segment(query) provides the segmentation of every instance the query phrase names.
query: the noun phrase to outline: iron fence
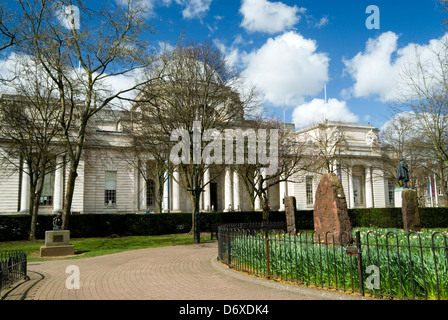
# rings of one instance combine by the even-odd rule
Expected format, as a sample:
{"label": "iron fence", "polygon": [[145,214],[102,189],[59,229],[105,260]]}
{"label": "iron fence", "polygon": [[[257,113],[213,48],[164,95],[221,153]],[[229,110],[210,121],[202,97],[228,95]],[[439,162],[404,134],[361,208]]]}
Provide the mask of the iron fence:
{"label": "iron fence", "polygon": [[310,286],[334,289],[366,295],[404,299],[448,300],[448,258],[447,233],[438,231],[432,232],[405,232],[401,230],[375,229],[360,228],[351,233],[335,235],[331,232],[321,234],[311,231],[302,231],[292,234],[285,232],[285,226],[280,224],[274,225],[240,224],[222,225],[218,228],[218,258],[224,263],[235,269],[266,277],[304,284]]}
{"label": "iron fence", "polygon": [[23,251],[12,250],[12,251],[0,251],[0,292],[4,289],[9,287],[17,281],[28,278],[27,273],[27,253]]}

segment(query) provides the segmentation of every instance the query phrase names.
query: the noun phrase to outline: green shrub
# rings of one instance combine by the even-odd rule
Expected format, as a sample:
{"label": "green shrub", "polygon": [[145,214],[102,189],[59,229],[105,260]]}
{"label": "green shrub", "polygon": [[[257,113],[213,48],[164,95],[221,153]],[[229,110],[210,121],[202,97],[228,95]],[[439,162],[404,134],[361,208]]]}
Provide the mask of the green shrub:
{"label": "green shrub", "polygon": [[[192,224],[192,213],[165,213],[163,214],[87,214],[71,215],[70,220],[70,228],[71,236],[75,238],[86,237],[103,237],[115,234],[122,236],[141,235],[155,235],[190,232]],[[399,228],[403,227],[401,212],[401,208],[369,208],[367,209],[348,209],[349,215],[353,227],[366,227]],[[210,231],[210,224],[218,224],[248,222],[262,222],[262,212],[200,212],[200,231]],[[30,215],[0,215],[0,241],[27,240],[31,219]],[[448,228],[448,208],[420,208],[420,215],[422,228]],[[307,211],[298,211],[295,216],[297,230],[314,230],[313,210]],[[52,230],[52,215],[39,215],[36,235],[37,239],[44,239],[46,230]],[[274,211],[270,212],[270,221],[286,221],[285,212]]]}

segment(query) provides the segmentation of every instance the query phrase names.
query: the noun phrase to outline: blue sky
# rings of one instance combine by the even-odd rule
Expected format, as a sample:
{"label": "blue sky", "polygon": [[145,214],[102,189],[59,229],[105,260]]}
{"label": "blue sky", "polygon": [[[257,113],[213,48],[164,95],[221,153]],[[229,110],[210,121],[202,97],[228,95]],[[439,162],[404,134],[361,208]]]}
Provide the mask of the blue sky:
{"label": "blue sky", "polygon": [[[438,4],[439,0],[342,0],[338,1],[322,0],[151,0],[138,0],[152,10],[147,16],[148,23],[155,25],[156,35],[148,35],[155,44],[164,41],[174,45],[183,31],[185,40],[196,41],[212,40],[227,57],[229,64],[241,70],[250,83],[259,86],[264,92],[264,102],[272,114],[295,124],[299,128],[324,119],[369,123],[379,128],[392,116],[390,106],[397,102],[396,77],[405,60],[409,61],[413,47],[424,48],[431,42],[436,44],[447,32],[442,25],[443,14]],[[373,12],[365,13],[368,5],[376,5],[379,10],[379,29],[368,29],[365,22]],[[87,6],[97,5],[97,1],[87,1]],[[327,101],[324,100],[324,85],[327,90]],[[113,0],[119,3],[125,0]]]}
{"label": "blue sky", "polygon": [[[156,25],[157,39],[175,42],[180,32],[184,31],[186,39],[195,41],[212,40],[224,51],[233,65],[248,73],[248,78],[266,90],[265,103],[275,115],[281,118],[286,114],[286,122],[296,122],[296,127],[301,127],[314,120],[322,118],[322,113],[330,119],[371,123],[379,128],[392,116],[390,106],[396,102],[392,93],[387,92],[387,82],[381,88],[381,78],[391,76],[391,68],[398,66],[399,50],[408,47],[413,43],[424,46],[434,39],[439,39],[446,33],[442,23],[443,14],[437,0],[415,0],[411,1],[393,0],[346,0],[334,1],[312,0],[277,1],[257,0],[198,0],[194,1],[174,0],[152,0],[153,13],[148,20]],[[368,29],[365,22],[373,12],[365,13],[368,5],[376,5],[379,10],[380,29]],[[379,72],[379,76],[365,74],[368,65]],[[324,101],[324,82],[327,89],[327,104],[322,105]],[[368,50],[367,43],[370,39],[373,48]],[[369,86],[371,90],[361,89]],[[353,58],[358,55],[358,62]]]}

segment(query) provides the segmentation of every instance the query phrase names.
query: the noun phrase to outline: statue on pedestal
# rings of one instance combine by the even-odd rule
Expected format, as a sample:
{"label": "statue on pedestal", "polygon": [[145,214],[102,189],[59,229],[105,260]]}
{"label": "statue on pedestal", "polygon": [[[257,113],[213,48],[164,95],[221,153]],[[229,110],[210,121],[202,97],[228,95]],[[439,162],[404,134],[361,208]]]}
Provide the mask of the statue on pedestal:
{"label": "statue on pedestal", "polygon": [[402,181],[402,187],[406,189],[408,189],[407,182],[408,184],[409,178],[409,173],[408,166],[404,159],[404,157],[400,157],[400,162],[398,166],[398,181]]}

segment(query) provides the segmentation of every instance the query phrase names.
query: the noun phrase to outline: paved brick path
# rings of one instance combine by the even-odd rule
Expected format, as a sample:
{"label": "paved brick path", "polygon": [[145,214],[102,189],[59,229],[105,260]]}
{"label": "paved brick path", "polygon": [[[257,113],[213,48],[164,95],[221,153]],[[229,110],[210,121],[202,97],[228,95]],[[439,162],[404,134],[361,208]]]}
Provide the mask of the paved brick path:
{"label": "paved brick path", "polygon": [[[309,300],[339,300],[359,299],[362,297],[285,284],[254,277],[230,269],[217,261],[217,242],[213,243],[137,250],[104,256],[74,260],[59,260],[28,263],[30,280],[21,283],[18,287],[7,294],[5,300],[165,300]],[[66,272],[66,268],[71,265],[78,266],[80,274],[80,289],[66,289],[66,281],[70,274]]]}

